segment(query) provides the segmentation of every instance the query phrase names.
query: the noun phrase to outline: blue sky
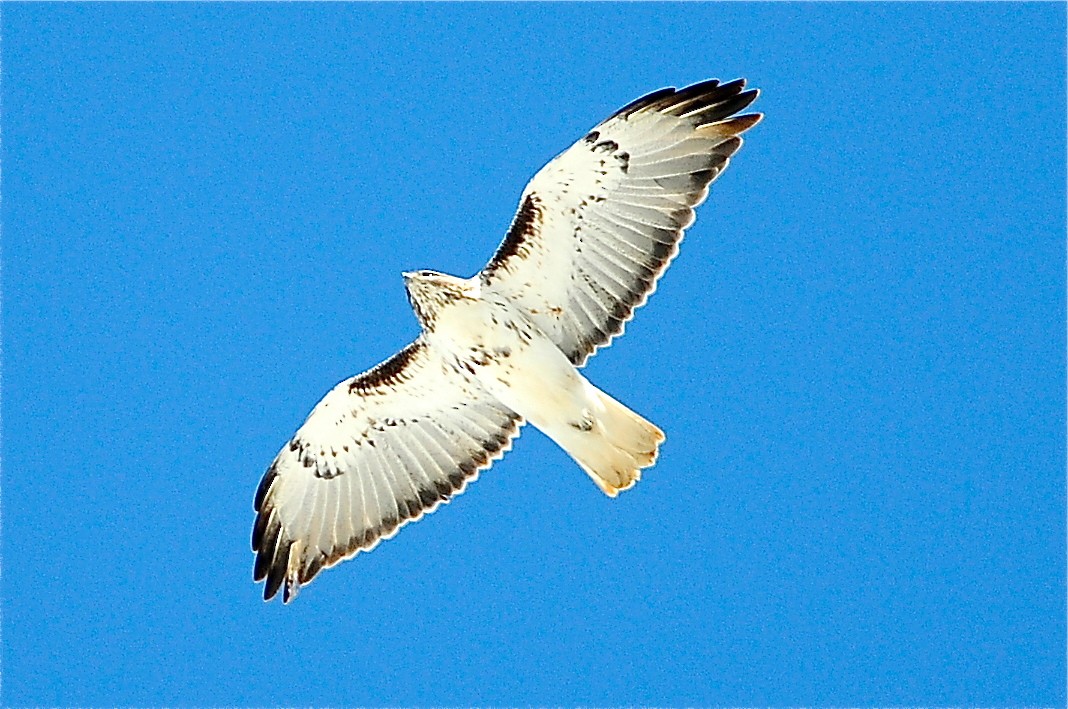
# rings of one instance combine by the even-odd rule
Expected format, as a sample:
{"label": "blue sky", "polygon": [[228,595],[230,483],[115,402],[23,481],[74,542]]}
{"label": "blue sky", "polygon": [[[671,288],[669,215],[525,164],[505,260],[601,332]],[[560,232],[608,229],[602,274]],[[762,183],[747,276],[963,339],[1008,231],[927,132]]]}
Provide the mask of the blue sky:
{"label": "blue sky", "polygon": [[[129,5],[5,4],[2,11],[2,702],[6,705],[1065,705],[1065,8],[1063,4]],[[660,461],[634,490],[610,501],[546,438],[529,428],[511,453],[445,509],[316,580],[291,607],[261,602],[249,547],[254,487],[273,456],[330,386],[392,354],[417,332],[399,272],[427,267],[467,276],[481,267],[506,229],[524,184],[542,164],[624,103],[660,86],[743,76],[764,92],[756,106],[767,115],[713,191],[657,293],[615,345],[592,360],[587,376],[668,432]]]}

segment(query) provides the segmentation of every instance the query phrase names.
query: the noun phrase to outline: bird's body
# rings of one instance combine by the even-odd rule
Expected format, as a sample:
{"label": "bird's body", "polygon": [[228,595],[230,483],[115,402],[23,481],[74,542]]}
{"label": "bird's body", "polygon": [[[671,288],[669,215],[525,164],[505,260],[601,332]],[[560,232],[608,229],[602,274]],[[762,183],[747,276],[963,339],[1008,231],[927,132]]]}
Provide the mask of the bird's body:
{"label": "bird's body", "polygon": [[506,299],[490,291],[484,296],[479,279],[462,279],[424,271],[425,275],[406,274],[409,292],[418,313],[434,313],[422,322],[428,343],[450,360],[456,376],[473,378],[490,395],[533,425],[568,452],[606,494],[613,496],[634,484],[640,476],[640,470],[653,464],[664,433],[597,389],[575,367],[548,335]]}
{"label": "bird's body", "polygon": [[409,297],[422,331],[417,339],[383,363],[334,387],[273,461],[256,491],[252,549],[257,553],[254,578],[265,581],[264,598],[271,599],[281,587],[286,602],[323,569],[371,548],[403,526],[446,503],[506,451],[527,421],[563,448],[609,497],[631,487],[656,460],[662,431],[594,386],[579,371],[589,356],[612,340],[652,291],[673,257],[710,185],[741,146],[740,134],[759,122],[760,114],[736,115],[757,97],[741,80],[724,84],[711,80],[680,90],[662,89],[626,105],[543,168],[527,186],[508,234],[487,266],[469,280],[429,271],[404,274]]}

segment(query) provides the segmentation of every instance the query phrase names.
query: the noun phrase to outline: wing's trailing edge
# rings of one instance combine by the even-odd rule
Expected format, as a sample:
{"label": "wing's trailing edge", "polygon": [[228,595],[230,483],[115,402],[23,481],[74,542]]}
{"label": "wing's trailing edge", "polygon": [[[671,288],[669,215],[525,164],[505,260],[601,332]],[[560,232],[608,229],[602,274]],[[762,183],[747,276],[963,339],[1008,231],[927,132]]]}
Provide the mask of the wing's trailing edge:
{"label": "wing's trailing edge", "polygon": [[685,230],[694,222],[694,209],[707,198],[709,184],[723,172],[742,143],[741,135],[761,120],[761,114],[736,115],[755,100],[759,92],[745,89],[741,79],[724,84],[712,79],[680,90],[661,88],[623,107],[539,171],[523,191],[518,212],[505,238],[482,273],[484,286],[523,308],[577,366],[623,331],[624,325],[653,292],[657,282],[677,253]]}
{"label": "wing's trailing edge", "polygon": [[307,420],[277,456],[258,486],[254,502],[257,515],[252,534],[252,548],[256,553],[254,580],[265,581],[264,600],[273,598],[281,587],[287,603],[322,570],[390,538],[404,525],[422,517],[464,490],[467,484],[508,450],[522,423],[518,416],[484,392],[479,383],[449,366],[420,338],[380,365],[337,385],[314,409]]}

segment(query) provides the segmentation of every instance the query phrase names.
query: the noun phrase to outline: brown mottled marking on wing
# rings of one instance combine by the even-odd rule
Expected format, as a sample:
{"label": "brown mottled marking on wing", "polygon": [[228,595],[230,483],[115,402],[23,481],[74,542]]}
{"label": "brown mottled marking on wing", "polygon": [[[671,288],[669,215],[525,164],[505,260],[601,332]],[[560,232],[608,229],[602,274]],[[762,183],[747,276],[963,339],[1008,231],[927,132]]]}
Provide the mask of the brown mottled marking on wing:
{"label": "brown mottled marking on wing", "polygon": [[662,88],[626,105],[539,171],[527,186],[510,232],[481,276],[484,288],[519,307],[578,365],[621,333],[636,309],[644,304],[677,252],[685,230],[694,222],[694,209],[707,198],[709,185],[724,171],[742,143],[741,134],[760,122],[760,114],[737,115],[758,97],[741,79],[723,84],[713,79],[678,90]]}
{"label": "brown mottled marking on wing", "polygon": [[253,579],[265,582],[264,599],[269,600],[282,590],[285,603],[322,571],[393,536],[402,526],[433,511],[456,495],[509,449],[522,424],[521,418],[490,395],[466,373],[453,366],[421,337],[381,364],[333,388],[272,462],[257,488],[254,500],[256,515],[250,540],[256,556]]}

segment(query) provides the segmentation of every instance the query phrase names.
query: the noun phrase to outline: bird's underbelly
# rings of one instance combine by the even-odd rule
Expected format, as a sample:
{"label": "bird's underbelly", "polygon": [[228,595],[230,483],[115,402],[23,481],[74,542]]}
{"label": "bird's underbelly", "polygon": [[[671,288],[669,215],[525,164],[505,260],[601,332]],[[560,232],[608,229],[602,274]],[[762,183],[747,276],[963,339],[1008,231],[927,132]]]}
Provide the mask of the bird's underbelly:
{"label": "bird's underbelly", "polygon": [[501,402],[521,415],[534,425],[543,429],[558,422],[582,417],[582,411],[587,405],[585,381],[561,353],[560,362],[554,357],[545,357],[543,352],[532,351],[532,348],[521,348],[518,353],[476,368],[476,377],[483,386]]}
{"label": "bird's underbelly", "polygon": [[582,419],[595,391],[592,387],[546,334],[528,321],[488,309],[483,318],[471,312],[462,320],[440,322],[436,333],[439,346],[452,354],[460,368],[472,375],[489,393],[542,431],[566,421]]}

